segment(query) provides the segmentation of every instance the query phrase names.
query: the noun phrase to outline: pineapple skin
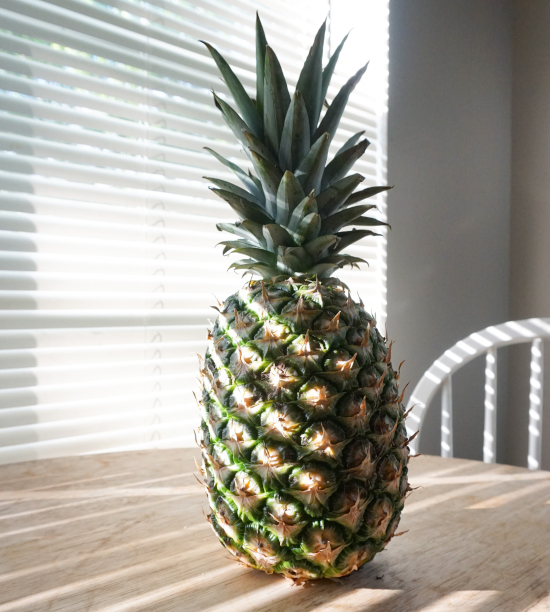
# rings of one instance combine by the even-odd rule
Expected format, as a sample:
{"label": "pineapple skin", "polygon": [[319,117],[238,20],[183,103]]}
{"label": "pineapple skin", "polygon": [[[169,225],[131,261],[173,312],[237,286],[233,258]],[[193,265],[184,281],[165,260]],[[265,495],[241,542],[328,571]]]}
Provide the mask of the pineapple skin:
{"label": "pineapple skin", "polygon": [[346,286],[336,278],[319,279],[280,276],[270,280],[247,282],[242,289],[225,300],[208,338],[208,346],[201,370],[202,387],[200,441],[203,474],[210,508],[209,520],[221,543],[245,566],[282,575],[299,584],[311,579],[343,577],[372,559],[394,537],[409,487],[407,477],[409,453],[404,411],[398,388],[399,373],[391,365],[391,346],[376,327],[376,320],[351,298]]}

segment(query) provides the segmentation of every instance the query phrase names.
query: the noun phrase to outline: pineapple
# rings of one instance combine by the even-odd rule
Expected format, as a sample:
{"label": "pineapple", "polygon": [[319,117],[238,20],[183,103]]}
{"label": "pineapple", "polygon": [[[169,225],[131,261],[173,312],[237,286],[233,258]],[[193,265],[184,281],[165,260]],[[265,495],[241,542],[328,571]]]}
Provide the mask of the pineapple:
{"label": "pineapple", "polygon": [[210,177],[214,192],[229,204],[240,220],[232,224],[219,224],[217,229],[232,233],[236,239],[224,241],[224,254],[233,251],[245,257],[229,267],[260,276],[219,304],[217,320],[208,334],[208,347],[201,365],[201,469],[211,511],[208,518],[220,541],[244,566],[280,574],[299,584],[312,579],[345,576],[370,560],[394,537],[409,486],[407,481],[408,445],[402,397],[398,390],[399,373],[391,365],[391,346],[377,329],[375,319],[351,298],[348,288],[332,274],[338,269],[364,260],[342,253],[348,245],[375,233],[369,228],[384,223],[363,215],[375,206],[357,203],[390,188],[383,186],[354,191],[365,177],[348,172],[370,143],[359,133],[351,137],[328,164],[326,156],[348,99],[366,69],[365,65],[342,88],[321,117],[326,92],[344,40],[323,70],[322,64],[325,24],[318,31],[291,98],[278,58],[267,43],[262,24],[257,17],[257,97],[251,99],[223,57],[205,42],[234,98],[238,111],[214,94],[215,103],[251,161],[256,173],[247,172],[209,149],[210,153],[236,174],[243,186]]}

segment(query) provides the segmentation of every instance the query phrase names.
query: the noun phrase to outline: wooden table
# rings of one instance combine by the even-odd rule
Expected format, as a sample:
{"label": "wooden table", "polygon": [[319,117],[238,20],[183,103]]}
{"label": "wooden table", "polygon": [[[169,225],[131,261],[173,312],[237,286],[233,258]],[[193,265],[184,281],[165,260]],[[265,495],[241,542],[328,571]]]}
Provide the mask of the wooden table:
{"label": "wooden table", "polygon": [[304,587],[294,587],[281,578],[238,566],[217,542],[201,512],[207,508],[203,490],[194,478],[193,450],[162,450],[100,455],[23,463],[0,467],[0,612],[76,611],[279,612],[307,611],[430,612],[550,612],[550,473],[463,460],[422,457],[411,460],[412,486],[422,486],[410,496],[400,528],[410,530],[359,571],[339,581],[319,581]]}

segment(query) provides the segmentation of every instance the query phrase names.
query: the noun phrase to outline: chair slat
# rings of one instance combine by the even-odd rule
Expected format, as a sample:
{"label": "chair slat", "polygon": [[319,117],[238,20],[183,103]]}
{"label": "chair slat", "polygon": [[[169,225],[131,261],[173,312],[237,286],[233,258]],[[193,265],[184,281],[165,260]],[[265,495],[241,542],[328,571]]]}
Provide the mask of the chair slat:
{"label": "chair slat", "polygon": [[532,343],[531,351],[530,374],[529,415],[529,433],[528,466],[531,469],[540,469],[541,457],[542,412],[543,404],[543,343],[541,338],[536,338]]}
{"label": "chair slat", "polygon": [[484,430],[483,453],[483,461],[486,463],[496,463],[496,421],[497,399],[497,351],[496,347],[491,347],[486,354],[485,381],[485,407]]}
{"label": "chair slat", "polygon": [[442,384],[441,409],[442,407],[441,426],[441,457],[453,457],[453,431],[452,408],[452,377],[449,375]]}

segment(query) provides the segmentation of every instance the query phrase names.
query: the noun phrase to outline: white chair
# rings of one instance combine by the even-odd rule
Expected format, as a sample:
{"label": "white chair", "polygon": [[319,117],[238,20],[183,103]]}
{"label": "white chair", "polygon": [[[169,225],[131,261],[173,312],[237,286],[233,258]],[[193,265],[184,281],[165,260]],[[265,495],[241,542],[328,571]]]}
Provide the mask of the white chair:
{"label": "white chair", "polygon": [[458,342],[437,359],[422,377],[413,392],[406,408],[411,411],[407,420],[407,430],[410,436],[418,430],[420,432],[410,444],[412,453],[417,453],[422,424],[431,401],[440,387],[442,388],[441,403],[441,457],[453,457],[452,392],[452,375],[465,364],[484,353],[486,354],[485,384],[485,407],[483,460],[487,463],[495,462],[496,450],[497,348],[510,345],[531,342],[531,364],[529,406],[529,432],[528,465],[529,469],[539,469],[541,458],[541,438],[543,387],[543,339],[550,339],[550,318],[534,318],[518,321],[512,321],[479,331]]}

